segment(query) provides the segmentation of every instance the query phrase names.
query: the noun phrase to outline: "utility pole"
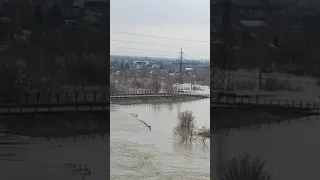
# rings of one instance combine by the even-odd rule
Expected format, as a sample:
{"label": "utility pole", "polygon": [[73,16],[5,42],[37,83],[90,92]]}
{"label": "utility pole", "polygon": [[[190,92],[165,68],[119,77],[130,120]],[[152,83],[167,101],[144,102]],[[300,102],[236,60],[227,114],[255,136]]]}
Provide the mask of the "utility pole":
{"label": "utility pole", "polygon": [[180,76],[179,80],[180,86],[180,91],[183,83],[183,74],[182,65],[183,55],[183,51],[181,47],[180,56],[180,67],[179,65]]}

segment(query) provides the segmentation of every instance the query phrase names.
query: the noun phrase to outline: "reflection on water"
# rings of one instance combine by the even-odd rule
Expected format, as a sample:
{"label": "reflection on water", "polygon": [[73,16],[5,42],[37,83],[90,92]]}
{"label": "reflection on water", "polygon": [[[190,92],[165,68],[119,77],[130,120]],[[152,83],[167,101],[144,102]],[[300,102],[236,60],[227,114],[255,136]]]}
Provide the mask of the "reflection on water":
{"label": "reflection on water", "polygon": [[[232,130],[228,136],[226,142],[228,149],[225,159],[241,156],[245,151],[254,154],[252,155],[261,156],[262,160],[266,160],[266,170],[273,174],[273,180],[281,180],[285,179],[296,180],[306,179],[306,177],[311,177],[314,179],[319,179],[318,166],[319,162],[318,158],[320,150],[320,140],[319,142],[320,133],[319,129],[320,125],[319,119],[310,117],[312,118],[305,118],[298,120],[292,120],[289,125],[288,122],[282,122],[278,124],[261,126],[261,128],[246,129],[246,128],[238,130]],[[216,162],[211,162],[213,166]],[[214,143],[215,146],[215,141],[211,141]]]}
{"label": "reflection on water", "polygon": [[151,104],[150,107],[151,105],[151,109],[155,112],[153,113],[157,113],[161,112],[161,108],[164,107],[159,104]]}
{"label": "reflection on water", "polygon": [[174,107],[174,105],[172,104],[167,104],[168,109],[169,111],[173,111]]}
{"label": "reflection on water", "polygon": [[[188,110],[193,111],[196,118],[196,122],[197,126],[205,125],[209,126],[209,116],[210,111],[209,100],[196,101],[177,104],[168,104],[125,106],[112,106],[110,125],[111,129],[111,179],[196,179],[209,179],[210,175],[210,146],[209,139],[205,146],[201,143],[195,143],[191,146],[186,144],[180,144],[174,140],[172,131],[177,122],[177,118],[178,112]],[[152,127],[151,131],[133,117],[130,113],[137,113],[140,119],[144,121]]]}
{"label": "reflection on water", "polygon": [[[79,180],[83,177],[87,180],[93,180],[108,179],[110,174],[106,173],[108,167],[109,161],[107,157],[109,149],[108,140],[103,140],[97,136],[93,139],[84,138],[81,136],[75,140],[73,136],[66,139],[60,139],[47,141],[43,139],[37,139],[15,136],[11,135],[7,137],[6,135],[0,135],[0,170],[1,180],[19,180],[23,179],[42,180]],[[104,139],[109,139],[108,137],[104,137]]]}

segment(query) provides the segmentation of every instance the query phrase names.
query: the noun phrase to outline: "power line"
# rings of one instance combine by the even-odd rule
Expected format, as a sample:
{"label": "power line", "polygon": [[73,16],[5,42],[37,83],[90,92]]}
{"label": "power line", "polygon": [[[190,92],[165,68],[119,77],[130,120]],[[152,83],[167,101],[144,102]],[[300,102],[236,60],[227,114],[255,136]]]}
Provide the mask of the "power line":
{"label": "power line", "polygon": [[162,36],[148,35],[135,33],[123,32],[112,31],[112,33],[118,34],[122,34],[134,36],[150,37],[154,38],[165,39],[177,40],[184,41],[192,41],[197,42],[208,43],[211,41],[197,40],[186,39],[180,38],[166,37]]}
{"label": "power line", "polygon": [[181,19],[188,20],[196,21],[203,20],[209,20],[207,21],[211,20],[209,18],[207,19],[190,18],[181,17],[173,16],[169,16],[161,14],[157,14],[145,13],[132,11],[128,10],[120,9],[111,8],[111,10],[116,11],[128,12],[129,13],[140,14],[150,16],[157,16],[167,18]]}
{"label": "power line", "polygon": [[129,49],[140,50],[147,51],[156,52],[169,53],[164,51],[151,50],[139,48],[126,47],[116,46],[110,45],[110,47],[118,48]]}
{"label": "power line", "polygon": [[[150,24],[149,25],[152,23],[149,24],[149,23],[134,21],[130,20],[126,20],[120,19],[122,20],[116,19],[112,19],[112,21],[121,22],[127,22],[139,24],[145,25]],[[156,23],[158,26],[159,23],[153,21],[155,25]],[[110,22],[111,24],[111,21]]]}
{"label": "power line", "polygon": [[[116,23],[122,22],[126,22],[138,24],[145,25],[159,25],[157,26],[161,25],[159,26],[164,25],[168,24],[163,22],[162,23],[158,21],[151,20],[152,22],[153,23],[147,22],[142,22],[123,19],[117,19],[119,18],[115,19],[113,17],[110,21],[111,24]],[[208,21],[207,25],[210,26],[210,24]],[[175,24],[179,23],[180,22],[175,22]],[[111,26],[113,26],[112,24]],[[112,22],[113,21],[115,22]]]}
{"label": "power line", "polygon": [[[128,56],[134,56],[149,57],[157,57],[168,58],[177,59],[177,56],[172,56],[161,54],[157,54],[151,53],[153,54],[141,53],[136,53],[130,52],[126,53],[123,51],[113,51],[109,54],[112,55]],[[198,59],[200,58],[196,58],[194,59]]]}
{"label": "power line", "polygon": [[[178,47],[180,48],[181,46],[170,45],[158,44],[150,43],[146,42],[130,41],[126,40],[110,39],[111,41],[126,42],[130,43],[145,44],[157,46],[172,47]],[[191,48],[196,49],[203,50],[203,48],[200,48],[188,46],[182,46],[185,48]]]}
{"label": "power line", "polygon": [[[116,46],[111,45],[109,46],[115,48],[128,49],[139,50],[153,52],[168,53],[175,53],[173,52],[159,51],[155,50],[151,50],[139,48],[126,47]],[[195,54],[192,56],[207,56],[209,55],[205,55],[201,54],[203,55]]]}
{"label": "power line", "polygon": [[[110,55],[114,55],[129,56],[139,56],[146,57],[144,56],[151,57],[157,57],[168,58],[172,58],[176,60],[178,55],[174,56],[173,54],[172,56],[163,54],[156,54],[154,53],[150,54],[146,53],[132,52],[127,52],[127,53],[123,51],[118,51],[112,50],[110,53]],[[186,58],[183,59],[204,59],[206,58],[193,57],[190,57]]]}

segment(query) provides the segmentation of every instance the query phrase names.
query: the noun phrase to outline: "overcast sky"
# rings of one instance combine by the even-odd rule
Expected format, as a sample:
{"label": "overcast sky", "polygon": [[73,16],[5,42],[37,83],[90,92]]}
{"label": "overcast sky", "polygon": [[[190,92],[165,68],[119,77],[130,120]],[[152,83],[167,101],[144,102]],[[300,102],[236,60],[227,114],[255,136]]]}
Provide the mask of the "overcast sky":
{"label": "overcast sky", "polygon": [[178,58],[180,49],[183,48],[185,58],[192,58],[209,59],[210,43],[210,11],[209,0],[110,0],[111,7],[110,16],[111,21],[110,34],[111,42],[110,46],[111,55],[128,55],[165,57]]}

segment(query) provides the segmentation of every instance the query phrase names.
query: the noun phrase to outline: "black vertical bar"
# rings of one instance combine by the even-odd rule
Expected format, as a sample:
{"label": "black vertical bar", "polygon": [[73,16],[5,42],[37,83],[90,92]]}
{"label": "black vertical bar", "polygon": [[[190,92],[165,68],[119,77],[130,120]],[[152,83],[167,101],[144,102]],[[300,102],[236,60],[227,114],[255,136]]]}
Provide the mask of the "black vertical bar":
{"label": "black vertical bar", "polygon": [[75,103],[79,102],[78,101],[78,92],[75,92]]}
{"label": "black vertical bar", "polygon": [[87,98],[87,92],[84,92],[84,102],[86,102]]}
{"label": "black vertical bar", "polygon": [[57,100],[57,103],[59,103],[60,95],[61,94],[57,93],[57,98],[56,96]]}
{"label": "black vertical bar", "polygon": [[95,90],[94,95],[94,102],[98,101],[97,100],[97,92]]}
{"label": "black vertical bar", "polygon": [[69,92],[66,92],[66,101],[68,105],[69,102]]}
{"label": "black vertical bar", "polygon": [[40,97],[40,93],[38,91],[37,93],[37,103],[39,103]]}
{"label": "black vertical bar", "polygon": [[50,103],[51,99],[50,101],[51,97],[51,95],[52,94],[48,93],[48,104],[50,104]]}
{"label": "black vertical bar", "polygon": [[26,103],[30,102],[29,101],[29,94],[27,92],[26,97]]}
{"label": "black vertical bar", "polygon": [[106,95],[105,91],[104,93],[103,91],[103,101],[105,101]]}

